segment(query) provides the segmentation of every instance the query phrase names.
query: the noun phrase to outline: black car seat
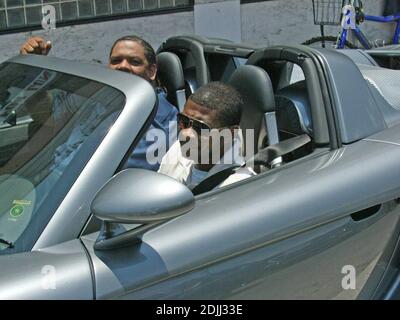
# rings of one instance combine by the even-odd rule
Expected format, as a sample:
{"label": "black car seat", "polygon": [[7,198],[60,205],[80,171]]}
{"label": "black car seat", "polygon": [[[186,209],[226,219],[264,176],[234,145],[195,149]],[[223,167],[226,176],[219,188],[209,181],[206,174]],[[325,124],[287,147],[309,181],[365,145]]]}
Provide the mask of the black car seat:
{"label": "black car seat", "polygon": [[190,67],[192,68],[187,68],[184,72],[185,85],[186,97],[187,98],[197,90],[199,86],[198,86],[196,78],[196,71],[195,67]]}
{"label": "black car seat", "polygon": [[[308,144],[311,140],[307,134],[298,135],[281,142],[279,142],[277,124],[275,99],[271,81],[266,71],[259,67],[250,65],[246,65],[240,67],[235,71],[230,79],[229,83],[239,91],[243,98],[244,102],[240,124],[241,129],[243,130],[244,146],[247,153],[245,156],[246,162],[246,166],[252,166],[256,172],[261,172],[263,168],[272,168],[278,166],[282,163],[282,157],[294,152]],[[213,173],[214,167],[209,173],[206,178],[193,188],[191,189],[194,195],[209,191],[213,189],[231,175],[239,166],[237,163],[232,165],[220,166]],[[246,130],[254,130],[254,136],[250,135],[246,140]],[[247,144],[253,144],[252,149],[247,148]],[[267,140],[267,147],[263,142]]]}
{"label": "black car seat", "polygon": [[[278,91],[275,96],[276,106],[276,112],[279,135],[281,141],[306,134],[312,139],[313,137],[313,130],[310,101],[309,100],[305,81],[303,80],[290,85]],[[285,162],[294,160],[302,157],[312,152],[313,145],[309,143],[304,146],[294,151],[284,159]]]}
{"label": "black car seat", "polygon": [[[238,68],[231,76],[229,83],[239,91],[244,101],[244,106],[241,117],[240,126],[243,131],[244,149],[246,152],[245,158],[248,159],[255,155],[264,145],[262,144],[272,145],[277,144],[279,140],[275,110],[275,99],[272,84],[269,76],[266,71],[259,67],[251,65],[245,65]],[[254,138],[250,136],[246,137],[246,130],[254,130]],[[279,156],[278,159],[274,159],[272,166],[278,165],[280,161]]]}
{"label": "black car seat", "polygon": [[[242,96],[244,104],[240,121],[240,127],[243,133],[243,140],[246,160],[253,159],[262,146],[259,142],[265,140],[261,135],[262,132],[267,132],[269,144],[275,145],[279,142],[275,112],[275,101],[271,81],[266,71],[259,67],[250,65],[244,65],[236,69],[229,80],[229,84],[233,86]],[[235,164],[230,165],[214,167],[203,181],[191,189],[194,195],[209,191],[221,183],[232,174],[241,165]],[[276,157],[268,155],[268,164],[272,167],[279,164],[280,155]],[[252,163],[246,161],[246,165],[252,166],[256,171],[260,171],[258,167],[254,167]],[[266,129],[262,130],[263,125]]]}
{"label": "black car seat", "polygon": [[278,91],[275,96],[277,121],[281,140],[306,133],[312,137],[313,135],[311,112],[310,102],[309,100],[305,81],[301,81],[290,85]]}
{"label": "black car seat", "polygon": [[177,55],[173,53],[169,52],[162,52],[157,55],[158,67],[158,75],[160,82],[161,86],[167,90],[167,99],[170,103],[174,105],[182,112],[186,100],[185,87],[185,83],[183,71],[182,67],[181,62]]}

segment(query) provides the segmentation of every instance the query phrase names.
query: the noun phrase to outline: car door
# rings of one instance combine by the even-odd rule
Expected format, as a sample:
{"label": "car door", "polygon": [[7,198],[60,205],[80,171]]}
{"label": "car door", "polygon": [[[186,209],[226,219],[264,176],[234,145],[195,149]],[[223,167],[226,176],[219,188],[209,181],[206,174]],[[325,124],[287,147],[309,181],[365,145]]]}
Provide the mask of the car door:
{"label": "car door", "polygon": [[32,300],[45,299],[49,300],[60,299],[79,299],[86,300],[93,299],[94,295],[91,269],[90,262],[83,246],[79,239],[76,239],[37,251],[33,251],[4,256],[0,256],[1,273],[0,276],[0,300],[20,300],[24,299]]}
{"label": "car door", "polygon": [[[371,297],[388,264],[388,259],[399,234],[399,205],[394,200],[398,195],[398,174],[392,174],[400,151],[398,146],[361,141],[355,145],[332,152],[324,153],[290,167],[267,173],[225,189],[208,193],[197,198],[195,208],[189,213],[146,233],[141,244],[119,249],[99,252],[92,249],[96,237],[85,237],[84,242],[93,260],[98,298],[149,299],[301,299],[366,298]],[[390,156],[389,169],[373,170],[375,165],[386,156]],[[356,160],[363,156],[370,158],[361,171]],[[386,190],[380,195],[377,190]]]}
{"label": "car door", "polygon": [[[193,211],[146,232],[141,243],[116,250],[94,251],[97,234],[87,235],[82,239],[93,261],[98,298],[145,299],[346,299],[378,297],[377,292],[383,288],[377,286],[383,282],[390,266],[399,234],[399,174],[397,160],[400,154],[398,139],[400,127],[385,128],[354,142],[338,145],[332,141],[336,135],[329,134],[329,145],[323,145],[324,133],[313,139],[321,144],[311,154],[242,182],[198,196]],[[303,56],[294,50],[283,57],[293,63],[297,57],[315,69],[319,67],[311,57]],[[304,65],[306,80],[316,84],[319,76]],[[317,93],[325,91],[311,86],[312,102],[325,103]],[[273,58],[276,53],[282,58],[282,49],[274,50],[266,55]],[[313,120],[318,122],[318,112],[313,109]],[[314,127],[324,128],[324,123],[314,123]]]}

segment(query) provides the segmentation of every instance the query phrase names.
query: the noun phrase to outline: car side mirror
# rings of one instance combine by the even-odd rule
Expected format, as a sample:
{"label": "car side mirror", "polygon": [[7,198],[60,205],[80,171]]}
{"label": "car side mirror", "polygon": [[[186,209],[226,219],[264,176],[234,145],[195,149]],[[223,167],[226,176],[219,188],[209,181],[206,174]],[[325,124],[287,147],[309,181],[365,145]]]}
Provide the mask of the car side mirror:
{"label": "car side mirror", "polygon": [[[130,245],[141,241],[142,235],[150,229],[168,220],[172,219],[188,212],[194,207],[194,195],[186,186],[172,178],[155,172],[141,169],[128,169],[120,172],[113,177],[99,190],[91,204],[91,209],[94,215],[102,221],[102,227],[98,238],[94,247],[97,250],[105,250],[117,248]],[[140,224],[140,226],[129,231],[125,231],[120,224]]]}

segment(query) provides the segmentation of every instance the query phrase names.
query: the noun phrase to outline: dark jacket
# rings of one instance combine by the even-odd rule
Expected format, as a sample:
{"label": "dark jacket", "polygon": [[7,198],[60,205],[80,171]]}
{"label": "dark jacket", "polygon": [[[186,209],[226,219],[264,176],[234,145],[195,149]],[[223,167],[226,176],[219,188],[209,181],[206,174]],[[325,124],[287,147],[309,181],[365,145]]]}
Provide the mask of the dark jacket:
{"label": "dark jacket", "polygon": [[148,130],[148,131],[156,129],[163,131],[167,141],[150,141],[146,139],[146,133],[142,138],[137,145],[124,166],[124,168],[141,168],[156,171],[158,170],[163,154],[158,155],[160,162],[154,163],[148,163],[146,156],[146,152],[158,149],[161,153],[163,150],[167,151],[170,146],[169,140],[170,140],[169,126],[171,121],[172,128],[176,128],[177,115],[178,111],[176,107],[171,104],[167,101],[165,92],[161,91],[158,91],[158,108],[157,113],[153,121]]}

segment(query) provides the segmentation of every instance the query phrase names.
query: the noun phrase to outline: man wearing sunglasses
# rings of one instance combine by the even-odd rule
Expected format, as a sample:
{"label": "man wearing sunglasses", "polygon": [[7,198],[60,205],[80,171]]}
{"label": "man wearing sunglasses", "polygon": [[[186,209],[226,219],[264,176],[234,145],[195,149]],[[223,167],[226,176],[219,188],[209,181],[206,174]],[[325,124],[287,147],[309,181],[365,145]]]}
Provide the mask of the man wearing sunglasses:
{"label": "man wearing sunglasses", "polygon": [[[241,152],[241,132],[239,126],[243,101],[239,93],[231,86],[218,82],[212,82],[203,86],[188,98],[182,113],[178,114],[178,141],[173,144],[163,158],[158,172],[168,175],[189,186],[192,190],[211,177],[221,177],[220,181],[213,179],[211,188],[202,190],[207,191],[216,187],[221,187],[249,177],[256,174],[250,168],[242,167],[244,161]],[[225,171],[229,174],[221,175],[221,171]]]}

